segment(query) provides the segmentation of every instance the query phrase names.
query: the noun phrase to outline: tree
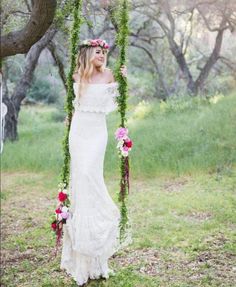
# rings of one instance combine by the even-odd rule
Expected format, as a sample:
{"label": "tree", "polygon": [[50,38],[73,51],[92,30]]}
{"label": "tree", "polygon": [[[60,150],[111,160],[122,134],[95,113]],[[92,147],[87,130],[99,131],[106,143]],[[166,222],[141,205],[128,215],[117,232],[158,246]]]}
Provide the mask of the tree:
{"label": "tree", "polygon": [[21,30],[11,32],[1,37],[1,58],[17,54],[22,54],[27,53],[33,44],[40,40],[51,25],[53,21],[56,9],[57,0],[39,0],[37,1],[32,1],[33,5],[32,6],[31,16],[28,22],[25,27]]}
{"label": "tree", "polygon": [[[232,32],[235,30],[236,25],[235,6],[232,0],[225,2],[220,0],[204,1],[194,1],[190,3],[187,1],[180,1],[163,0],[159,1],[149,1],[148,5],[142,1],[136,4],[137,10],[139,10],[141,14],[145,15],[159,26],[168,42],[169,48],[177,63],[187,86],[188,91],[193,95],[197,95],[198,93],[203,87],[210,72],[215,64],[220,58],[220,53],[222,45],[224,33],[228,30]],[[192,35],[192,24],[194,17],[199,17],[198,21],[202,21],[208,31],[216,33],[215,41],[213,49],[207,57],[205,57],[205,62],[201,68],[195,80],[191,70],[187,57],[186,57]],[[185,28],[181,31],[177,23],[180,17],[187,17],[186,26],[190,24],[190,29]],[[149,50],[146,49],[149,56],[151,55]],[[167,96],[169,91],[165,88]]]}
{"label": "tree", "polygon": [[5,92],[3,100],[7,105],[9,110],[6,116],[5,127],[5,138],[13,141],[18,139],[17,126],[18,121],[18,117],[20,110],[22,100],[25,98],[27,91],[31,85],[32,80],[35,68],[36,68],[39,57],[43,49],[47,46],[49,42],[55,35],[57,31],[56,29],[49,29],[46,33],[37,43],[32,46],[26,57],[25,67],[20,80],[17,84],[14,91],[10,99]]}

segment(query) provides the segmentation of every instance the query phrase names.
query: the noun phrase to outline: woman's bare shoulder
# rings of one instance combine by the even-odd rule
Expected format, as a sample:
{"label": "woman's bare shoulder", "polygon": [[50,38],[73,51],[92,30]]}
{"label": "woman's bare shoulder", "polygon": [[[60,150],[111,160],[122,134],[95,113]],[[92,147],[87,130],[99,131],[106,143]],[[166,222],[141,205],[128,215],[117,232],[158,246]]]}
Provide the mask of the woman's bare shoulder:
{"label": "woman's bare shoulder", "polygon": [[105,72],[108,79],[109,79],[108,82],[110,83],[111,82],[115,82],[115,80],[112,70],[109,68],[105,68]]}

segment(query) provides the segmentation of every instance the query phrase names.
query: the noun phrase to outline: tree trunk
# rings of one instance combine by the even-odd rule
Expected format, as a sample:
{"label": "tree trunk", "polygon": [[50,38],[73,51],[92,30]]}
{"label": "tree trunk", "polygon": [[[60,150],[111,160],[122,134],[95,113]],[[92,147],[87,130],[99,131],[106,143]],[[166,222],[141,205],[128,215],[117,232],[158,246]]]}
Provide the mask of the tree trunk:
{"label": "tree trunk", "polygon": [[[217,34],[214,48],[211,54],[206,63],[202,69],[201,72],[195,82],[195,86],[196,94],[202,88],[212,68],[215,64],[219,58],[222,45],[223,37],[225,29],[220,29]],[[225,24],[225,19],[223,19],[221,23],[221,27],[223,27]]]}
{"label": "tree trunk", "polygon": [[58,68],[59,75],[63,83],[65,89],[67,92],[67,81],[66,74],[64,68],[63,61],[57,52],[55,43],[54,43],[51,41],[47,46]]}
{"label": "tree trunk", "polygon": [[5,104],[6,104],[8,109],[5,117],[4,136],[4,142],[7,138],[8,139],[11,141],[18,140],[17,125],[17,115],[14,104],[13,103],[10,98],[9,98],[6,96],[4,96],[3,100]]}
{"label": "tree trunk", "polygon": [[168,35],[168,40],[170,47],[170,49],[176,60],[182,72],[187,83],[187,87],[191,94],[195,94],[195,84],[192,75],[190,71],[184,55],[180,46],[178,46],[176,42]]}
{"label": "tree trunk", "polygon": [[4,136],[4,140],[7,138],[11,140],[17,139],[17,120],[15,108],[13,103],[9,97],[8,96],[9,91],[8,93],[7,81],[8,69],[7,65],[5,65],[5,72],[3,75],[3,101],[7,106],[7,113],[5,117]]}
{"label": "tree trunk", "polygon": [[163,100],[166,100],[170,95],[171,94],[168,88],[168,86],[166,82],[162,71],[157,62],[154,58],[152,52],[147,49],[146,47],[139,45],[134,42],[135,43],[131,43],[131,45],[141,49],[145,51],[148,56],[153,64],[156,72],[158,75],[159,79],[159,83],[156,83],[156,91],[158,90],[157,87],[160,82],[161,87],[163,91],[163,93],[162,95],[158,95],[159,98]]}
{"label": "tree trunk", "polygon": [[17,54],[22,54],[27,53],[32,46],[41,39],[48,29],[52,23],[55,15],[57,0],[39,0],[34,2],[32,12],[29,21],[23,29],[18,31],[8,33],[8,34],[1,37],[1,58]]}
{"label": "tree trunk", "polygon": [[9,139],[9,140],[13,141],[18,139],[17,126],[18,121],[18,117],[22,101],[25,97],[28,89],[30,88],[34,72],[40,55],[42,51],[53,38],[57,31],[56,29],[51,29],[41,38],[39,42],[32,46],[26,57],[26,62],[24,70],[22,76],[20,80],[16,85],[15,89],[11,98],[5,96],[3,99],[4,103],[8,106],[8,112],[6,116],[5,133],[5,139]]}

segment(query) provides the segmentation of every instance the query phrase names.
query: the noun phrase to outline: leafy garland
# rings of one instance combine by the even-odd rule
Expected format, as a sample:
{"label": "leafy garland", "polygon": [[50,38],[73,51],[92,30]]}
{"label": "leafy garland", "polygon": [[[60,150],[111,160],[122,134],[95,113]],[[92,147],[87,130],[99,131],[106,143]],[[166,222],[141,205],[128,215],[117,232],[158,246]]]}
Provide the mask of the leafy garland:
{"label": "leafy garland", "polygon": [[[67,194],[68,190],[70,174],[70,166],[69,137],[70,127],[73,111],[73,106],[72,102],[74,98],[73,81],[73,74],[76,66],[77,48],[79,40],[80,27],[83,20],[81,15],[82,7],[82,0],[75,1],[73,12],[73,25],[71,31],[70,68],[67,79],[67,101],[65,107],[68,117],[68,123],[63,141],[64,160],[61,175],[61,181],[58,186],[59,190],[58,198],[60,202],[56,210],[56,220],[54,216],[51,226],[57,235],[56,248],[56,253],[57,255],[58,246],[62,235],[63,225],[66,221],[68,214],[68,209],[70,205],[70,201]],[[119,48],[120,54],[116,66],[114,75],[116,80],[119,84],[118,88],[120,96],[117,97],[118,108],[118,112],[120,112],[121,118],[121,123],[117,134],[120,136],[124,135],[124,147],[126,144],[126,149],[130,150],[133,142],[127,137],[128,129],[124,127],[127,120],[125,116],[126,108],[126,101],[128,94],[128,86],[127,79],[121,74],[120,69],[126,63],[126,53],[128,42],[128,5],[127,0],[123,0],[120,3],[118,12],[119,28],[116,38],[116,43]],[[126,198],[129,191],[129,156],[120,154],[121,161],[120,166],[121,177],[120,184],[119,200],[121,203],[121,218],[119,226],[120,228],[120,242],[124,238],[125,232],[128,225],[128,219],[126,203]]]}
{"label": "leafy garland", "polygon": [[68,119],[68,124],[66,128],[64,137],[63,142],[63,146],[64,158],[61,175],[60,174],[61,181],[58,186],[59,188],[58,200],[62,203],[61,206],[57,206],[56,215],[52,220],[51,227],[55,231],[56,235],[56,249],[55,256],[56,256],[61,237],[62,235],[63,225],[66,221],[66,218],[60,218],[63,220],[58,220],[59,215],[61,216],[63,213],[63,207],[67,209],[70,205],[70,201],[67,195],[67,189],[69,184],[70,170],[70,164],[69,141],[69,134],[71,122],[73,111],[73,106],[72,102],[74,98],[73,81],[73,75],[76,65],[77,47],[79,40],[80,27],[83,20],[81,15],[82,7],[82,0],[78,0],[74,2],[73,17],[73,25],[71,30],[70,39],[70,69],[67,78],[67,100],[65,106],[65,110],[67,111]]}
{"label": "leafy garland", "polygon": [[70,62],[70,68],[67,79],[67,100],[65,108],[67,112],[68,116],[68,120],[69,124],[68,123],[63,143],[64,157],[64,161],[62,170],[61,177],[62,182],[66,183],[66,187],[68,186],[69,182],[69,174],[70,170],[69,166],[70,162],[69,145],[69,135],[70,127],[73,111],[73,106],[72,102],[74,98],[73,81],[73,74],[75,70],[76,64],[77,51],[77,47],[79,40],[80,27],[82,22],[81,12],[82,8],[82,0],[77,0],[79,1],[75,1],[73,13],[73,24],[71,34],[71,39]]}
{"label": "leafy garland", "polygon": [[[115,79],[119,84],[118,88],[120,96],[118,98],[117,96],[118,110],[120,112],[121,120],[120,127],[126,129],[125,124],[127,120],[126,117],[127,100],[128,94],[128,87],[127,78],[122,76],[120,72],[121,67],[126,64],[126,57],[127,51],[129,30],[128,25],[129,18],[128,12],[129,14],[128,0],[121,0],[120,3],[117,17],[118,23],[118,29],[116,37],[116,42],[120,52],[118,60],[116,64],[115,71]],[[126,204],[126,199],[129,192],[129,156],[125,156],[121,155],[120,170],[121,175],[120,184],[119,200],[121,203],[120,212],[121,210],[120,233],[120,242],[124,239],[125,232],[128,227],[128,216]]]}

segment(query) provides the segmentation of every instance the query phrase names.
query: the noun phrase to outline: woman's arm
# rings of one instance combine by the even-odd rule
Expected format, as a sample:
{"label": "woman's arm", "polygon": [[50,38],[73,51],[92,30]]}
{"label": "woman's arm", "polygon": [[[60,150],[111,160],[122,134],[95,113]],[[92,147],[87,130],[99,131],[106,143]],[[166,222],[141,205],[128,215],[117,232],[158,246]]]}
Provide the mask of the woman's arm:
{"label": "woman's arm", "polygon": [[[111,70],[107,68],[106,69],[108,74],[109,80],[108,82],[110,83],[115,82],[115,80],[112,70]],[[124,65],[122,65],[120,69],[120,71],[123,77],[127,77],[127,67]]]}

